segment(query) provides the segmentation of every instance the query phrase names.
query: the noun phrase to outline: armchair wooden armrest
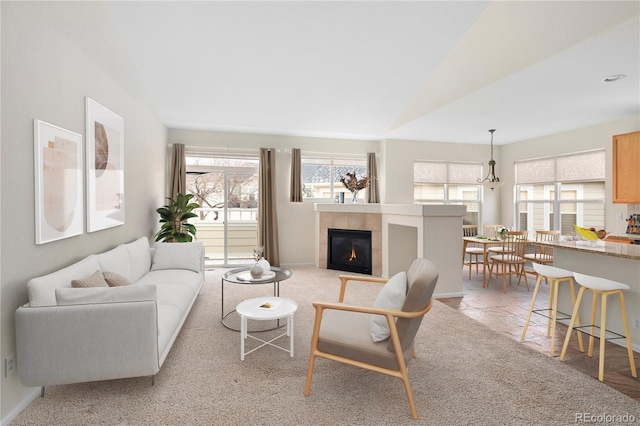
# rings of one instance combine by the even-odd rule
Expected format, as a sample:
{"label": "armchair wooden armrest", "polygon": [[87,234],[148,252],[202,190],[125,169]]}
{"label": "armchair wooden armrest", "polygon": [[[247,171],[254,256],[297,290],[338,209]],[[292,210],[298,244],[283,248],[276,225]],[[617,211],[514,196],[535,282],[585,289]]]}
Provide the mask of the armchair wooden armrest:
{"label": "armchair wooden armrest", "polygon": [[339,298],[339,302],[343,302],[346,289],[346,286],[349,281],[355,281],[375,283],[386,283],[389,279],[372,277],[363,276],[343,275],[339,275],[339,280],[340,278],[341,284]]}

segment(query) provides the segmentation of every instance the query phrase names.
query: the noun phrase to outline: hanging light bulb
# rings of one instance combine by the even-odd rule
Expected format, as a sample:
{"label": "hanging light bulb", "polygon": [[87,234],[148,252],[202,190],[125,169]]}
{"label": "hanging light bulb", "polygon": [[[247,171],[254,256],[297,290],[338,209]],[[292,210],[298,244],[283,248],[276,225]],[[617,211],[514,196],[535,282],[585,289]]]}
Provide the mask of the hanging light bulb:
{"label": "hanging light bulb", "polygon": [[489,131],[491,135],[491,140],[490,144],[491,148],[491,158],[489,162],[489,172],[486,177],[482,180],[478,179],[478,183],[480,183],[486,188],[493,190],[499,187],[504,184],[500,180],[495,174],[495,162],[493,158],[493,135],[496,129],[490,129]]}

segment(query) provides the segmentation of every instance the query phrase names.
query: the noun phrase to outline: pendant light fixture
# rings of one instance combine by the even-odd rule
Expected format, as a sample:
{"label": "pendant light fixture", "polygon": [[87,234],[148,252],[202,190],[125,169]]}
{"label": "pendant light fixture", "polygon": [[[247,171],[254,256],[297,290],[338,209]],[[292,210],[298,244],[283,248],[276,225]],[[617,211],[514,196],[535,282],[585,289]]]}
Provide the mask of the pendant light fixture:
{"label": "pendant light fixture", "polygon": [[478,179],[478,183],[480,183],[486,188],[493,190],[503,185],[503,182],[500,182],[500,180],[495,174],[495,162],[493,158],[493,135],[496,129],[490,129],[489,131],[491,135],[491,158],[489,162],[489,172],[486,177],[482,180]]}

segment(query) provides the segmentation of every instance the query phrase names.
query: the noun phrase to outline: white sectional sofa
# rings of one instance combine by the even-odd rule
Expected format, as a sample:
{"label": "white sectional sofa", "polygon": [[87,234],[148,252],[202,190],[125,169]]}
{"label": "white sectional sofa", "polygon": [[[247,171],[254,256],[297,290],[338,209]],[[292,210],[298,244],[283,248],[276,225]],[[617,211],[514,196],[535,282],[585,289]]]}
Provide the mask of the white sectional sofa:
{"label": "white sectional sofa", "polygon": [[[198,295],[204,280],[204,251],[201,243],[161,243],[152,248],[144,237],[100,254],[89,256],[78,262],[50,274],[32,279],[27,283],[29,303],[16,310],[17,364],[21,381],[26,386],[43,386],[143,376],[155,376],[162,366]],[[133,284],[111,287],[72,288],[72,280],[82,280],[97,272],[113,272]]]}

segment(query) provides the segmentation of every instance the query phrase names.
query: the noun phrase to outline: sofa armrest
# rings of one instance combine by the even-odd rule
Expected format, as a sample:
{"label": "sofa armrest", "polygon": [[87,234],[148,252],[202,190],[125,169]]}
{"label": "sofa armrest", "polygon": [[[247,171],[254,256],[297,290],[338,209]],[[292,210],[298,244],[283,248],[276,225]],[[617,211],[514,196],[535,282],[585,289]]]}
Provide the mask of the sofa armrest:
{"label": "sofa armrest", "polygon": [[31,307],[27,305],[18,308],[15,315],[17,352],[17,363],[21,381],[26,386],[41,386],[154,375],[159,371],[157,310],[156,301],[136,301],[134,302],[90,304],[82,305]]}

